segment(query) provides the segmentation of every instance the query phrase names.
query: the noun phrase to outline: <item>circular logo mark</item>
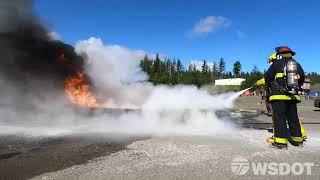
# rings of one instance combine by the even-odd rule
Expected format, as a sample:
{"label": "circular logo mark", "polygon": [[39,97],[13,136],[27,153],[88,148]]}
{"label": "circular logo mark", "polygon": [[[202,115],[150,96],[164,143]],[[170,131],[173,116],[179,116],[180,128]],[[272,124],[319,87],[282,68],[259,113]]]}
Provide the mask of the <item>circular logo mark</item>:
{"label": "circular logo mark", "polygon": [[233,160],[231,164],[231,170],[232,170],[234,174],[239,175],[244,175],[248,172],[250,168],[249,163],[247,159],[242,157],[238,157],[234,159]]}

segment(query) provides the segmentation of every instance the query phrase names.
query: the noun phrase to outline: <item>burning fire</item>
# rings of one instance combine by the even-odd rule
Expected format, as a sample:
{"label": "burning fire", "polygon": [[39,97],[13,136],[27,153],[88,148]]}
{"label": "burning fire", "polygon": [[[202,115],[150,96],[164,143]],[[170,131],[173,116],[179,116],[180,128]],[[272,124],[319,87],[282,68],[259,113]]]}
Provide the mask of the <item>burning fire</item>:
{"label": "burning fire", "polygon": [[79,70],[72,76],[70,76],[66,78],[65,83],[65,91],[70,101],[78,106],[83,107],[100,107],[101,104],[99,103],[90,90],[89,85],[85,83],[85,77],[84,73]]}

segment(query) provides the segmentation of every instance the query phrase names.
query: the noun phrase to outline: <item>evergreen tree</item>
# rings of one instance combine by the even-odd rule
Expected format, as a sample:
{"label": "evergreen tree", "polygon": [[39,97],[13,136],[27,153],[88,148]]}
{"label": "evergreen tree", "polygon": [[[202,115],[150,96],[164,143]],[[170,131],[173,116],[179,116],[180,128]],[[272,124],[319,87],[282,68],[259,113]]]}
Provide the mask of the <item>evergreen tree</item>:
{"label": "evergreen tree", "polygon": [[182,80],[182,76],[184,72],[184,69],[182,64],[179,58],[177,61],[177,68],[176,66],[177,72],[177,82],[180,83],[181,83]]}
{"label": "evergreen tree", "polygon": [[153,83],[157,84],[159,83],[159,79],[161,74],[160,73],[160,63],[161,61],[159,57],[159,54],[157,54],[152,67],[152,74],[151,78]]}
{"label": "evergreen tree", "polygon": [[170,71],[171,76],[170,77],[170,84],[177,84],[177,67],[176,60],[174,59],[171,64]]}
{"label": "evergreen tree", "polygon": [[219,72],[218,65],[215,61],[212,68],[212,79],[213,83],[219,76]]}
{"label": "evergreen tree", "polygon": [[212,76],[212,72],[208,66],[207,67],[207,72],[205,74],[205,80],[204,84],[212,84],[213,83]]}
{"label": "evergreen tree", "polygon": [[263,73],[261,72],[260,71],[256,65],[254,65],[253,69],[250,74],[248,73],[247,72],[246,82],[245,80],[241,87],[243,89],[251,87],[260,79],[263,78]]}
{"label": "evergreen tree", "polygon": [[241,64],[240,61],[236,61],[234,64],[233,71],[234,77],[240,77],[241,68]]}
{"label": "evergreen tree", "polygon": [[178,75],[181,75],[183,73],[184,69],[182,64],[179,58],[177,61],[177,71]]}
{"label": "evergreen tree", "polygon": [[226,68],[226,64],[223,58],[221,58],[219,62],[219,73],[220,77],[224,78],[222,77],[224,77],[224,73]]}
{"label": "evergreen tree", "polygon": [[150,78],[152,74],[151,72],[151,69],[153,64],[153,60],[152,59],[148,59],[150,58],[146,55],[144,57],[140,62],[140,66],[143,71],[147,73]]}
{"label": "evergreen tree", "polygon": [[[251,72],[241,72],[241,65],[238,61],[234,63],[233,75],[230,71],[225,72],[225,63],[222,57],[218,63],[215,62],[213,66],[209,67],[207,62],[204,60],[200,71],[197,69],[195,64],[190,64],[185,71],[180,59],[174,60],[166,59],[160,60],[158,53],[154,60],[146,55],[141,59],[140,64],[141,69],[149,75],[149,81],[155,84],[168,84],[172,85],[177,84],[190,84],[195,85],[199,87],[207,84],[211,84],[215,80],[219,78],[230,78],[234,76],[239,77],[246,79],[246,81],[242,84],[242,88],[251,87],[258,80],[263,77],[263,73],[259,70],[257,66],[254,66]],[[317,72],[313,72],[307,74],[311,79],[312,84],[320,83],[320,76]]]}
{"label": "evergreen tree", "polygon": [[207,60],[203,60],[202,69],[202,73],[206,73],[208,71],[208,67],[206,61]]}

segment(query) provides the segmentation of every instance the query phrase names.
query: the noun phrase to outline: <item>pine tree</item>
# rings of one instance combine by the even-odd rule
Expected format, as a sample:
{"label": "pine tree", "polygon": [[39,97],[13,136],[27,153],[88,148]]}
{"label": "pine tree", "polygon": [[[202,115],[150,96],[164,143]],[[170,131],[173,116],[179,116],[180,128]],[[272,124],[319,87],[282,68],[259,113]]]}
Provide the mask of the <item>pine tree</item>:
{"label": "pine tree", "polygon": [[157,84],[159,83],[159,79],[161,74],[160,73],[160,61],[161,61],[159,57],[159,54],[157,54],[152,67],[152,74],[151,78],[153,83]]}
{"label": "pine tree", "polygon": [[171,64],[170,71],[171,76],[170,77],[170,84],[177,84],[177,64],[175,59],[174,58]]}
{"label": "pine tree", "polygon": [[180,76],[182,74],[184,69],[182,64],[179,58],[177,61],[177,71]]}
{"label": "pine tree", "polygon": [[219,72],[218,65],[215,61],[212,68],[212,77],[213,83],[219,76]]}
{"label": "pine tree", "polygon": [[151,59],[148,58],[147,53],[142,60],[140,62],[140,67],[143,71],[147,73],[150,78],[151,76],[151,69],[152,63],[153,63]]}
{"label": "pine tree", "polygon": [[[184,69],[180,59],[174,60],[172,61],[169,59],[160,60],[158,53],[154,60],[146,55],[141,60],[139,64],[142,70],[148,74],[150,78],[149,81],[155,84],[168,84],[172,85],[177,84],[192,84],[200,87],[207,84],[211,84],[215,79],[222,78],[241,77],[246,79],[242,86],[242,88],[250,87],[259,79],[263,77],[263,73],[259,70],[257,66],[254,66],[251,72],[241,72],[241,63],[237,61],[234,64],[233,73],[229,71],[225,71],[225,67],[226,65],[222,57],[218,63],[214,62],[213,66],[209,67],[205,59],[202,65],[201,70],[198,70],[195,64],[190,64],[186,70],[182,70]],[[313,72],[308,74],[311,78],[311,84],[320,83],[320,74]]]}
{"label": "pine tree", "polygon": [[182,64],[179,58],[177,61],[177,68],[176,66],[177,72],[177,82],[180,83],[182,78],[183,72],[184,74],[184,69]]}
{"label": "pine tree", "polygon": [[246,81],[243,82],[245,83],[243,83],[241,88],[244,89],[250,87],[252,87],[256,81],[262,78],[263,77],[263,73],[261,72],[260,71],[256,65],[255,64],[251,72],[249,73],[251,74],[247,73]]}
{"label": "pine tree", "polygon": [[236,61],[234,64],[233,73],[235,78],[236,77],[240,77],[241,69],[241,65],[240,61]]}
{"label": "pine tree", "polygon": [[219,73],[220,77],[224,77],[224,73],[226,68],[226,64],[223,58],[221,58],[219,62]]}
{"label": "pine tree", "polygon": [[208,68],[207,65],[206,60],[203,60],[202,69],[202,73],[206,73]]}
{"label": "pine tree", "polygon": [[166,73],[168,76],[169,78],[171,74],[170,71],[171,65],[171,61],[172,60],[168,59],[166,61]]}

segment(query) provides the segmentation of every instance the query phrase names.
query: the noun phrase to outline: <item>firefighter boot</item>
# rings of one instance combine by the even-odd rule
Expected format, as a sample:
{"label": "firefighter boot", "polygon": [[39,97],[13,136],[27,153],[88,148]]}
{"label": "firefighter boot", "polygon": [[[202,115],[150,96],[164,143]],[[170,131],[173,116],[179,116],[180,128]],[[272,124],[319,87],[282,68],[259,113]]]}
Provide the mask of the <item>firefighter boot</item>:
{"label": "firefighter boot", "polygon": [[274,143],[271,143],[270,147],[278,149],[288,149],[288,148],[287,144],[285,144],[273,142]]}
{"label": "firefighter boot", "polygon": [[300,121],[301,132],[303,140],[304,141],[308,140],[307,139],[307,134],[305,129],[302,123]]}
{"label": "firefighter boot", "polygon": [[274,139],[272,135],[270,138],[269,136],[266,140],[267,142],[272,144],[273,142],[274,144]]}
{"label": "firefighter boot", "polygon": [[270,146],[277,149],[287,149],[287,147],[288,149],[287,144],[276,143],[274,140],[274,137],[272,136],[270,137],[269,137],[266,139],[269,144],[270,142]]}
{"label": "firefighter boot", "polygon": [[290,143],[294,146],[301,147],[303,147],[303,137],[292,137],[292,142]]}

